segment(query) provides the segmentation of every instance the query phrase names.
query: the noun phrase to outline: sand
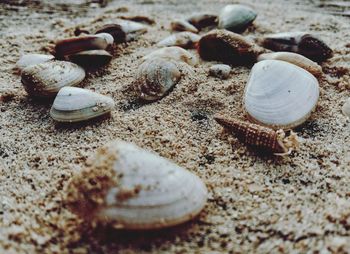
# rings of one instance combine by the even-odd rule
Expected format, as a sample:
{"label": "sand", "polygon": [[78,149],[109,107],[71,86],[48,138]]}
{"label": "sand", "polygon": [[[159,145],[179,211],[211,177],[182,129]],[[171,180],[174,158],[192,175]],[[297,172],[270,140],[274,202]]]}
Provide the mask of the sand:
{"label": "sand", "polygon": [[[265,155],[247,147],[221,128],[212,118],[214,113],[222,112],[228,116],[244,119],[242,95],[251,67],[234,67],[230,78],[224,81],[207,76],[211,62],[202,62],[194,69],[195,75],[184,78],[169,95],[157,102],[146,105],[137,105],[130,94],[136,68],[140,63],[140,58],[156,48],[155,43],[171,33],[168,28],[171,19],[185,17],[194,12],[205,11],[217,12],[230,1],[193,0],[179,1],[139,0],[110,2],[102,8],[97,4],[69,4],[65,1],[55,5],[53,1],[1,1],[0,8],[0,253],[272,253],[350,253],[350,147],[350,120],[341,114],[342,105],[350,95],[350,18],[327,13],[347,9],[329,6],[316,1],[293,0],[289,1],[276,0],[264,1],[254,0],[238,1],[252,6],[259,14],[253,26],[242,35],[256,39],[266,33],[305,30],[318,34],[334,51],[335,56],[322,64],[325,75],[320,81],[321,95],[318,106],[308,121],[296,130],[302,142],[300,150],[284,158]],[[106,228],[90,229],[64,205],[65,187],[72,176],[84,167],[85,161],[98,147],[115,138],[133,142],[146,149],[152,150],[197,174],[205,181],[209,190],[208,204],[198,218],[192,222],[173,228],[152,232],[121,232]],[[77,27],[92,30],[96,27],[113,21],[116,17],[139,14],[153,18],[156,22],[140,40],[116,46],[112,52],[114,57],[110,65],[88,75],[84,83],[85,87],[113,97],[116,107],[110,118],[69,125],[56,124],[49,116],[50,103],[39,102],[27,96],[20,81],[20,77],[13,68],[20,55],[26,53],[47,53],[55,40],[71,36]]]}

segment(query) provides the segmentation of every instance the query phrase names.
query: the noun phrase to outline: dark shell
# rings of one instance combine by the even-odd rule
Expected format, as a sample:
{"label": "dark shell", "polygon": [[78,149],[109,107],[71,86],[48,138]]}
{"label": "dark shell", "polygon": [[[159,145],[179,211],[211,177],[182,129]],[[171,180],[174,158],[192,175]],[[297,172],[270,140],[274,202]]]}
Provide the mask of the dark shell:
{"label": "dark shell", "polygon": [[297,53],[303,55],[308,58],[314,61],[320,62],[329,58],[333,56],[333,51],[321,40],[310,34],[300,32],[294,33],[285,33],[277,34],[265,37],[262,41],[263,46],[274,51],[285,51]]}
{"label": "dark shell", "polygon": [[213,30],[201,38],[198,44],[198,52],[203,60],[212,61],[220,61],[229,64],[247,64],[255,62],[258,54],[262,53],[261,49],[251,42],[247,40],[242,36],[238,34],[225,30]]}
{"label": "dark shell", "polygon": [[83,51],[73,55],[68,56],[69,60],[81,66],[86,67],[99,67],[107,64],[111,61],[112,57],[113,56],[106,51],[104,50],[90,50],[86,51]]}
{"label": "dark shell", "polygon": [[154,20],[146,16],[141,16],[137,15],[139,16],[120,16],[119,18],[121,19],[128,20],[141,23],[152,25],[156,23]]}
{"label": "dark shell", "polygon": [[217,15],[203,13],[199,13],[191,16],[187,19],[188,22],[194,26],[199,30],[200,30],[206,27],[217,26],[218,22],[217,21]]}
{"label": "dark shell", "polygon": [[103,38],[94,36],[84,36],[82,37],[78,37],[70,38],[58,41],[56,44],[55,48],[55,52],[56,56],[61,57],[68,55],[74,54],[79,52],[87,50],[102,49],[106,49],[108,45],[107,41]]}

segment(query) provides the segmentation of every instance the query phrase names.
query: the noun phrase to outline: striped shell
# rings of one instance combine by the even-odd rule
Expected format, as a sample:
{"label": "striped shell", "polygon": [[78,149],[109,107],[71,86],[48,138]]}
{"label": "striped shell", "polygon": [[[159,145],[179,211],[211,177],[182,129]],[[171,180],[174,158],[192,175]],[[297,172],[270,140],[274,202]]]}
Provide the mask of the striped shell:
{"label": "striped shell", "polygon": [[89,90],[80,88],[72,87],[65,87],[60,90],[55,99],[50,112],[51,117],[55,120],[59,122],[76,122],[83,121],[97,117],[105,114],[110,112],[114,107],[114,102],[112,98],[99,94]]}
{"label": "striped shell", "polygon": [[20,71],[29,66],[35,65],[41,63],[49,61],[54,59],[54,56],[50,55],[38,54],[28,54],[21,56],[19,60],[17,61],[16,66]]}
{"label": "striped shell", "polygon": [[280,128],[284,129],[293,128],[305,122],[309,117],[317,104],[319,96],[319,85],[317,80],[312,74],[297,66],[284,61],[274,60],[264,60],[254,65],[251,72],[250,77],[245,89],[244,100],[244,106],[250,118],[254,121],[267,126],[278,129]]}
{"label": "striped shell", "polygon": [[198,35],[191,32],[181,32],[169,36],[159,42],[157,45],[161,47],[178,46],[186,49],[195,48],[195,47],[200,39],[201,37]]}
{"label": "striped shell", "polygon": [[21,76],[21,80],[27,93],[33,96],[40,97],[51,97],[55,96],[62,87],[69,86],[78,86],[85,77],[85,73],[84,69],[73,63],[64,61],[50,61],[28,67],[23,70]]}
{"label": "striped shell", "polygon": [[202,210],[205,205],[207,197],[207,190],[200,178],[183,168],[158,155],[140,148],[133,144],[120,141],[114,141],[97,150],[96,155],[92,158],[90,166],[74,177],[68,185],[66,200],[71,210],[85,218],[121,229],[134,230],[140,230],[164,228],[176,225],[192,219]]}

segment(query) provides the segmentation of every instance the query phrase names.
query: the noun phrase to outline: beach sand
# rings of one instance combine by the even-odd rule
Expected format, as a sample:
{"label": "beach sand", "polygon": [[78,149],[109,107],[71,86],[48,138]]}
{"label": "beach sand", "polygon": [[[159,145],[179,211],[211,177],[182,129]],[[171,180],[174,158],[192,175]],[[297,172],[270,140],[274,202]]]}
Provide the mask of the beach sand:
{"label": "beach sand", "polygon": [[[334,57],[321,64],[325,74],[320,80],[321,96],[316,110],[305,124],[295,130],[301,139],[301,149],[287,157],[274,157],[245,146],[213,120],[213,114],[220,112],[230,117],[245,119],[242,103],[242,97],[251,67],[234,67],[229,80],[221,80],[208,76],[208,71],[213,62],[202,62],[194,68],[195,75],[184,77],[171,93],[159,101],[145,105],[136,104],[130,92],[136,70],[143,56],[156,49],[155,43],[171,33],[168,26],[172,19],[186,17],[195,12],[216,12],[232,1],[192,0],[168,1],[152,0],[111,1],[102,9],[98,4],[84,4],[48,1],[3,1],[0,5],[0,230],[0,253],[304,253],[350,253],[350,120],[341,114],[341,107],[350,94],[350,18],[329,14],[334,8],[320,5],[320,1],[280,0],[262,1],[258,0],[236,1],[251,6],[259,13],[254,25],[242,34],[249,38],[260,38],[265,34],[290,31],[309,31],[318,35],[334,50]],[[129,141],[164,156],[200,176],[209,188],[208,204],[196,220],[183,225],[159,231],[143,232],[126,232],[100,227],[91,229],[64,205],[65,187],[72,176],[84,167],[85,161],[97,148],[114,139]],[[40,102],[29,97],[24,90],[18,74],[13,68],[20,55],[27,53],[47,53],[56,40],[72,36],[77,27],[92,31],[97,27],[114,21],[118,16],[145,15],[157,21],[138,41],[115,46],[112,52],[114,57],[110,65],[88,75],[84,82],[85,87],[113,97],[117,106],[110,117],[78,124],[64,125],[55,123],[49,116],[51,102]]]}

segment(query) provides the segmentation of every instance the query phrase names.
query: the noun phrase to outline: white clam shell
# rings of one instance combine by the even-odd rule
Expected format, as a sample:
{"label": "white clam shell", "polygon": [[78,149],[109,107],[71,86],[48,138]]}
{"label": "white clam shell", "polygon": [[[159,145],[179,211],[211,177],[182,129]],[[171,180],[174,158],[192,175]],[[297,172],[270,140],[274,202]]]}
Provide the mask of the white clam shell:
{"label": "white clam shell", "polygon": [[180,47],[176,46],[171,46],[173,47],[167,47],[159,49],[143,57],[144,62],[145,61],[152,58],[160,58],[169,59],[177,61],[186,63],[190,65],[194,66],[198,64],[198,60],[196,56],[184,49]]}
{"label": "white clam shell", "polygon": [[170,25],[172,29],[172,30],[177,31],[187,31],[195,33],[197,33],[199,32],[198,29],[187,21],[185,20],[175,19],[177,20],[172,21]]}
{"label": "white clam shell", "polygon": [[190,48],[194,48],[196,44],[197,44],[201,37],[198,35],[191,32],[181,32],[169,36],[159,42],[157,45],[161,47],[178,46],[186,49]]}
{"label": "white clam shell", "polygon": [[342,107],[342,112],[345,116],[350,117],[350,98],[348,98]]}
{"label": "white clam shell", "polygon": [[319,85],[317,80],[312,74],[297,66],[284,61],[274,60],[267,60],[256,63],[253,67],[245,90],[244,101],[245,108],[248,114],[255,122],[275,128],[282,128],[284,129],[296,127],[306,121],[317,104],[319,96]]}
{"label": "white clam shell", "polygon": [[257,59],[258,61],[269,60],[279,60],[288,62],[296,65],[308,71],[315,76],[318,77],[322,75],[322,69],[320,65],[319,65],[315,62],[299,54],[294,53],[290,52],[275,52],[271,53],[266,53],[259,55]]}
{"label": "white clam shell", "polygon": [[[95,217],[98,220],[109,223],[119,228],[138,230],[162,228],[180,224],[193,218],[202,210],[205,205],[207,197],[207,190],[200,178],[187,170],[164,158],[158,155],[140,148],[133,144],[120,141],[115,141],[103,147],[103,153],[97,154],[95,159],[97,166],[102,165],[111,165],[114,172],[117,177],[117,183],[107,190],[105,197],[105,204],[98,208]],[[107,161],[112,159],[111,163]]]}
{"label": "white clam shell", "polygon": [[16,66],[20,71],[29,66],[35,65],[41,63],[49,61],[55,58],[51,55],[37,54],[27,54],[22,56],[21,56],[19,60],[17,61]]}
{"label": "white clam shell", "polygon": [[55,120],[61,122],[75,122],[82,121],[94,118],[107,113],[111,111],[114,107],[114,102],[112,98],[105,96],[89,90],[80,88],[72,87],[65,87],[60,90],[55,99],[50,112],[51,117]]}
{"label": "white clam shell", "polygon": [[107,42],[108,45],[113,45],[114,41],[114,39],[112,35],[108,33],[99,33],[94,35],[97,37],[104,38]]}
{"label": "white clam shell", "polygon": [[84,69],[77,65],[73,63],[64,61],[50,61],[27,67],[22,71],[21,80],[24,86],[26,91],[31,95],[41,97],[52,97],[56,95],[59,90],[63,87],[68,86],[78,86],[85,77],[85,73]]}

